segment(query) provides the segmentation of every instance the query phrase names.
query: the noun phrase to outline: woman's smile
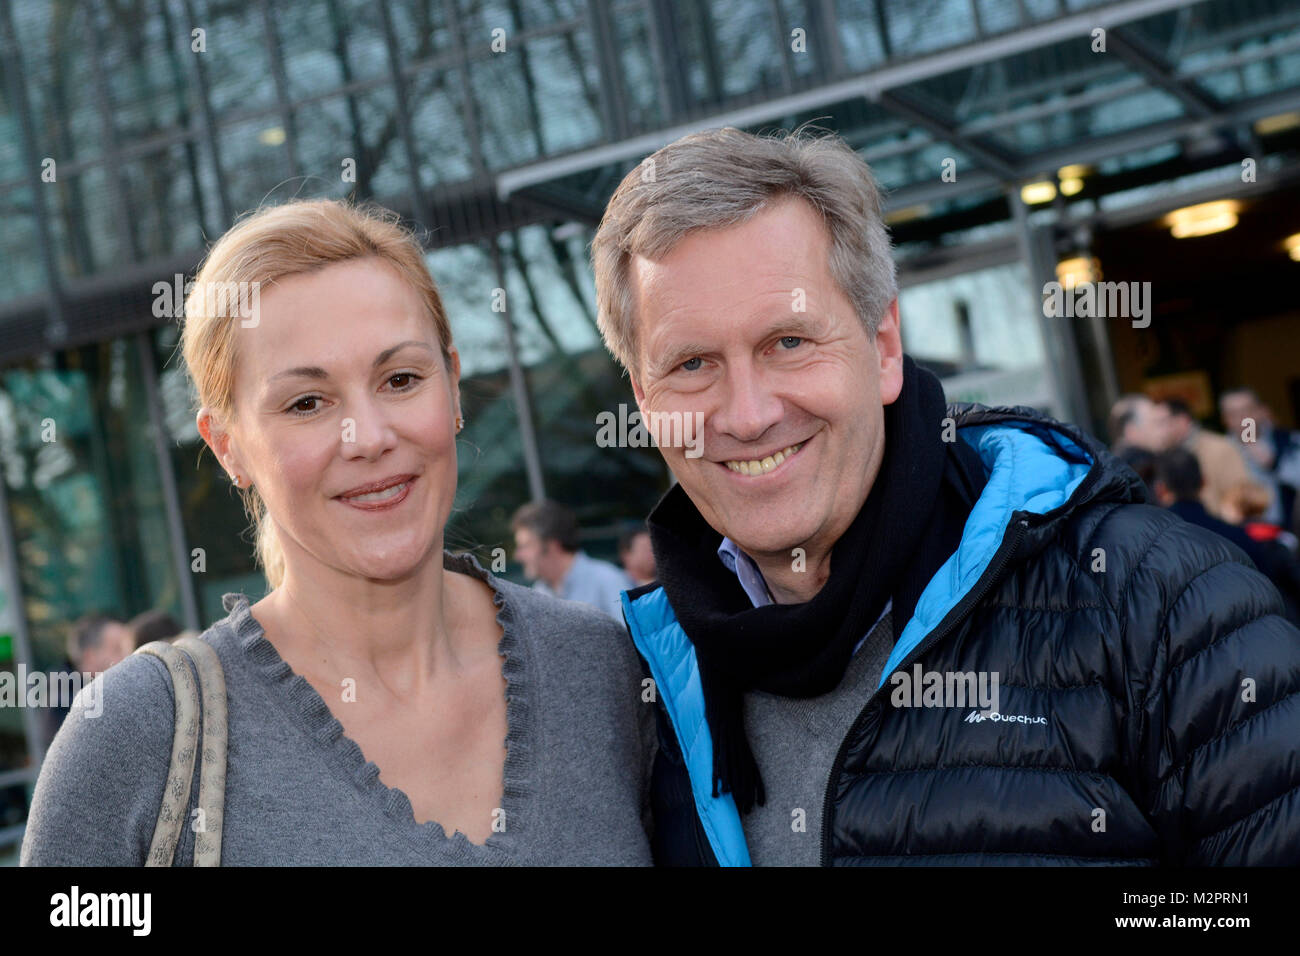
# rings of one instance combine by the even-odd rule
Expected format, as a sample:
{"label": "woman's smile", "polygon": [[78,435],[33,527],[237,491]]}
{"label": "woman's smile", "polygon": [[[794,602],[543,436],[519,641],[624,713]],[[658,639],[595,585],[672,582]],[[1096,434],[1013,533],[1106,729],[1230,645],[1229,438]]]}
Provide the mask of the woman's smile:
{"label": "woman's smile", "polygon": [[394,509],[409,497],[410,488],[418,478],[414,476],[406,476],[404,480],[380,490],[352,496],[338,496],[334,499],[349,507],[364,511],[386,511]]}

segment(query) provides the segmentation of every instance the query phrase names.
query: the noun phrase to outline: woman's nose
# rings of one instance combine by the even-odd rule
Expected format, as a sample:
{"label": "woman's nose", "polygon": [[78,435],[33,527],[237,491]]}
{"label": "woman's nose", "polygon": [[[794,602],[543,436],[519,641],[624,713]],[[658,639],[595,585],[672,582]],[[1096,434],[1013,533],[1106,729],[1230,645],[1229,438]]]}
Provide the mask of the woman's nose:
{"label": "woman's nose", "polygon": [[353,407],[351,414],[341,421],[342,431],[341,438],[344,454],[371,459],[376,458],[395,444],[395,432],[385,410],[372,403]]}

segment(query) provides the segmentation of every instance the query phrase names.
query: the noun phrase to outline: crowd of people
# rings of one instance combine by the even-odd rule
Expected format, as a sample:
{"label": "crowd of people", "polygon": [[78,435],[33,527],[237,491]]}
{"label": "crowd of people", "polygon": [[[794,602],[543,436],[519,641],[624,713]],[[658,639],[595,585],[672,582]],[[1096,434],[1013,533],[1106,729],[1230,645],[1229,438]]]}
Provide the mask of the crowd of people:
{"label": "crowd of people", "polygon": [[1238,546],[1278,588],[1292,622],[1300,624],[1300,511],[1297,507],[1297,491],[1300,487],[1300,434],[1277,426],[1270,408],[1250,387],[1236,387],[1223,393],[1218,404],[1224,435],[1203,428],[1185,402],[1179,399],[1154,400],[1141,394],[1124,395],[1114,404],[1108,421],[1112,450],[1136,472],[1146,486],[1149,500],[1166,508],[1191,523],[1212,531]]}

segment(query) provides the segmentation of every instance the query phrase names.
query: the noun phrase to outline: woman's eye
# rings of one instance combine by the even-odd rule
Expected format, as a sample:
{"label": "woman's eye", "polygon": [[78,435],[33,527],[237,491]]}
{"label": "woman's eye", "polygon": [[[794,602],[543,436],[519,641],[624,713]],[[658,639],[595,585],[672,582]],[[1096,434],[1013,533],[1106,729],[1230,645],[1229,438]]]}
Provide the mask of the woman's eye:
{"label": "woman's eye", "polygon": [[[416,381],[420,378],[413,373],[397,373],[389,377],[389,382],[396,390],[403,391],[413,387]],[[404,384],[394,384],[397,380],[405,380]]]}
{"label": "woman's eye", "polygon": [[803,342],[802,338],[794,336],[785,336],[779,340],[781,345],[787,349],[791,349],[795,348]]}
{"label": "woman's eye", "polygon": [[694,371],[699,369],[702,364],[702,359],[698,357],[694,357],[682,363],[681,368],[686,371]]}
{"label": "woman's eye", "polygon": [[[306,396],[295,401],[286,411],[293,414],[303,415],[310,414],[316,411],[315,403],[319,401],[319,398],[315,396]],[[311,407],[301,407],[310,402]]]}

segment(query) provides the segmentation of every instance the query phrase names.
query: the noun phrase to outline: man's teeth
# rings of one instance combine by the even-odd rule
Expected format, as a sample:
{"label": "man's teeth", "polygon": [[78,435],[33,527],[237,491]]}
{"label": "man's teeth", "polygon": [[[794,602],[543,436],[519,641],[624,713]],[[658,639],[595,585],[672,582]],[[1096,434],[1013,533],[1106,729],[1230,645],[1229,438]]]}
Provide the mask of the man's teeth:
{"label": "man's teeth", "polygon": [[729,469],[740,474],[754,476],[766,473],[773,470],[798,451],[802,446],[802,442],[788,447],[772,455],[759,460],[728,460],[724,462]]}
{"label": "man's teeth", "polygon": [[401,493],[407,486],[408,482],[404,482],[400,484],[378,492],[371,493],[350,497],[346,500],[356,502],[380,501],[390,499]]}

